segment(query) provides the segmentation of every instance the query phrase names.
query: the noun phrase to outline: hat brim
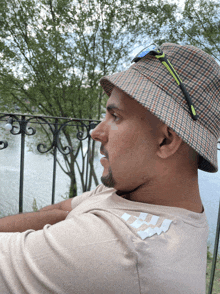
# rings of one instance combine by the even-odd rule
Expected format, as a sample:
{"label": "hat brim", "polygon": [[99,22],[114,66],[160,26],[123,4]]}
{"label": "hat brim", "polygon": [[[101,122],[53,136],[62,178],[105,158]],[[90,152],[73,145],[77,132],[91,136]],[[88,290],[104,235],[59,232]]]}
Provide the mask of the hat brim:
{"label": "hat brim", "polygon": [[115,85],[117,87],[127,94],[149,110],[153,114],[169,127],[200,155],[199,157],[198,168],[204,171],[213,173],[218,171],[217,156],[216,147],[217,149],[217,142],[215,136],[202,125],[198,121],[194,121],[189,113],[185,111],[181,105],[177,103],[174,99],[139,72],[132,67],[125,71],[101,78],[100,83],[106,94],[110,96]]}

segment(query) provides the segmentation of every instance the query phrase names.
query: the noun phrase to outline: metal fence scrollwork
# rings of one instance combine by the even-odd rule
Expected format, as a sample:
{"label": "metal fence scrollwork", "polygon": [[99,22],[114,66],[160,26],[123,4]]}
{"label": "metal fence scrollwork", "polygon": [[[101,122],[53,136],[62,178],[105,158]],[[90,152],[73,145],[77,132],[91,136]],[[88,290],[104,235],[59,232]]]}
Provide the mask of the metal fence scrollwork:
{"label": "metal fence scrollwork", "polygon": [[[0,113],[0,121],[6,121],[5,129],[13,135],[21,135],[21,144],[20,167],[19,197],[19,213],[23,212],[23,194],[24,172],[24,162],[25,140],[25,136],[32,136],[36,134],[36,129],[29,125],[32,123],[37,125],[41,125],[45,131],[45,127],[49,128],[49,132],[47,131],[48,136],[52,134],[52,138],[50,141],[50,145],[46,145],[45,143],[38,143],[37,148],[38,152],[43,153],[53,152],[53,167],[52,190],[52,199],[51,203],[54,203],[55,192],[55,188],[57,155],[57,151],[64,155],[67,155],[73,152],[73,147],[68,145],[63,146],[61,140],[62,132],[67,133],[64,129],[68,126],[77,129],[76,138],[77,140],[82,141],[88,138],[88,148],[90,141],[90,131],[96,127],[96,125],[101,122],[97,120],[77,119],[59,117],[39,116],[28,115],[7,113]],[[8,142],[5,140],[0,140],[0,151],[8,147]],[[66,134],[70,144],[71,144],[70,137]],[[87,161],[87,175],[88,173],[88,159]],[[87,184],[87,178],[86,181]]]}
{"label": "metal fence scrollwork", "polygon": [[0,150],[4,149],[8,147],[8,142],[3,140],[4,141],[0,141]]}

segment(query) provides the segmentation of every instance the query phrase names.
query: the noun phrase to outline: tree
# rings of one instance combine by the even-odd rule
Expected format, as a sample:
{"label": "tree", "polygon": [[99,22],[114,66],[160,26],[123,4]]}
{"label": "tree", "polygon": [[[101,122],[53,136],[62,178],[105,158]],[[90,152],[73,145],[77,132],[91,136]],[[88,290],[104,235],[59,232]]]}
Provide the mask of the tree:
{"label": "tree", "polygon": [[[0,90],[1,100],[0,105],[1,111],[13,109],[14,104],[18,105],[22,112],[34,113],[36,109],[43,115],[92,119],[99,120],[107,99],[98,83],[101,77],[122,69],[131,61],[131,53],[135,45],[148,38],[148,33],[145,29],[153,26],[152,9],[157,9],[160,13],[160,18],[166,20],[170,12],[175,10],[176,5],[164,4],[160,1],[106,0],[39,0],[8,0],[1,3],[0,12],[0,48],[1,52],[0,69]],[[64,171],[71,179],[70,192],[70,197],[77,195],[77,190],[75,176],[75,158],[73,152],[68,156],[64,156],[66,167],[62,167]],[[90,162],[89,187],[82,181],[83,192],[90,189],[92,177],[97,181],[93,167],[93,157]],[[77,154],[82,145],[74,146],[70,132],[62,132],[68,143]],[[142,11],[145,6],[153,8]]]}
{"label": "tree", "polygon": [[182,40],[198,47],[205,51],[209,54],[213,56],[216,60],[220,61],[220,38],[219,34],[220,24],[220,3],[212,0],[213,1],[202,0],[198,1],[186,0],[183,12],[183,17],[179,23],[179,27],[183,27],[180,36]]}
{"label": "tree", "polygon": [[[218,61],[220,61],[220,37],[219,33],[220,25],[220,5],[219,1],[213,0],[186,0],[183,7],[179,6],[174,7],[172,11],[169,6],[166,6],[167,16],[166,20],[163,22],[156,22],[149,32],[150,37],[160,44],[166,42],[170,42],[182,44],[189,44],[200,48],[212,56]],[[158,16],[157,11],[153,10],[153,16]]]}

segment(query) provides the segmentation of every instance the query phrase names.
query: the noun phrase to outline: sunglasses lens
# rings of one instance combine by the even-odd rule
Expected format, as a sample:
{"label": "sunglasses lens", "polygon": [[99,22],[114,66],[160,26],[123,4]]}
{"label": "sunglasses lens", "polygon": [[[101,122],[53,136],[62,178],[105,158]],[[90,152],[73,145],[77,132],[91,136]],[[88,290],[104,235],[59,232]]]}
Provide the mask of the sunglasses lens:
{"label": "sunglasses lens", "polygon": [[140,52],[137,57],[140,58],[141,58],[147,55],[150,51],[155,50],[155,48],[158,46],[154,45],[150,45],[150,46],[144,49],[142,49],[144,50]]}

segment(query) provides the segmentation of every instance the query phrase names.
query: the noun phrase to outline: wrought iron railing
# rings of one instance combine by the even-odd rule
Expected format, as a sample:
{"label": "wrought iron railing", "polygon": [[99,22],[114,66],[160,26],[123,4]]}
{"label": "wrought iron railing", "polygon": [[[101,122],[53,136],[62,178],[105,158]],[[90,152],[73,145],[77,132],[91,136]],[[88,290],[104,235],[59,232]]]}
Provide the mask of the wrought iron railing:
{"label": "wrought iron railing", "polygon": [[[54,204],[55,190],[56,177],[57,157],[57,151],[59,151],[62,155],[66,156],[72,152],[73,154],[73,148],[69,133],[67,140],[70,145],[63,146],[61,136],[67,135],[67,132],[65,130],[67,126],[73,128],[71,129],[77,128],[76,137],[80,142],[88,138],[88,142],[87,155],[89,155],[88,152],[94,154],[94,150],[91,151],[90,144],[91,138],[90,131],[95,128],[100,121],[96,120],[80,119],[59,117],[55,117],[20,114],[4,113],[0,113],[0,121],[6,121],[5,129],[9,131],[13,135],[21,135],[20,175],[19,186],[19,213],[23,213],[23,194],[24,172],[24,164],[25,136],[32,136],[36,134],[36,130],[32,125],[41,125],[42,128],[48,139],[49,147],[47,147],[46,143],[39,143],[37,146],[37,150],[41,153],[46,153],[51,152],[53,155],[53,165],[52,188],[52,197],[51,204]],[[83,192],[87,191],[88,183],[88,175],[89,159],[92,157],[87,156],[86,169],[86,177]],[[0,151],[8,147],[8,142],[5,140],[0,140]],[[50,131],[46,130],[45,126],[47,126]],[[49,138],[49,135],[52,135],[52,139]]]}
{"label": "wrought iron railing", "polygon": [[[48,148],[45,143],[39,143],[37,146],[37,150],[41,153],[47,153],[52,151],[53,155],[53,165],[52,188],[52,197],[51,204],[54,204],[57,158],[57,151],[58,151],[65,156],[69,154],[73,151],[73,147],[69,145],[65,146],[61,143],[61,136],[62,130],[65,134],[65,127],[69,126],[77,128],[76,138],[80,141],[82,141],[88,138],[87,158],[86,169],[86,183],[83,192],[87,191],[88,177],[89,154],[90,148],[90,139],[91,141],[90,131],[96,127],[100,122],[99,120],[78,119],[59,117],[51,117],[47,116],[6,113],[0,113],[0,121],[6,121],[5,128],[13,135],[21,135],[21,144],[20,167],[19,199],[19,213],[23,212],[23,193],[24,171],[24,160],[25,140],[25,136],[31,136],[36,134],[35,128],[29,125],[30,123],[37,124],[42,126],[47,125],[53,137],[50,141],[50,145]],[[220,200],[219,202],[219,207],[216,230],[215,242],[214,249],[208,294],[212,294],[218,251],[220,228]],[[5,140],[0,140],[0,151],[8,147],[8,142]],[[94,150],[92,149],[92,153],[94,156]]]}

